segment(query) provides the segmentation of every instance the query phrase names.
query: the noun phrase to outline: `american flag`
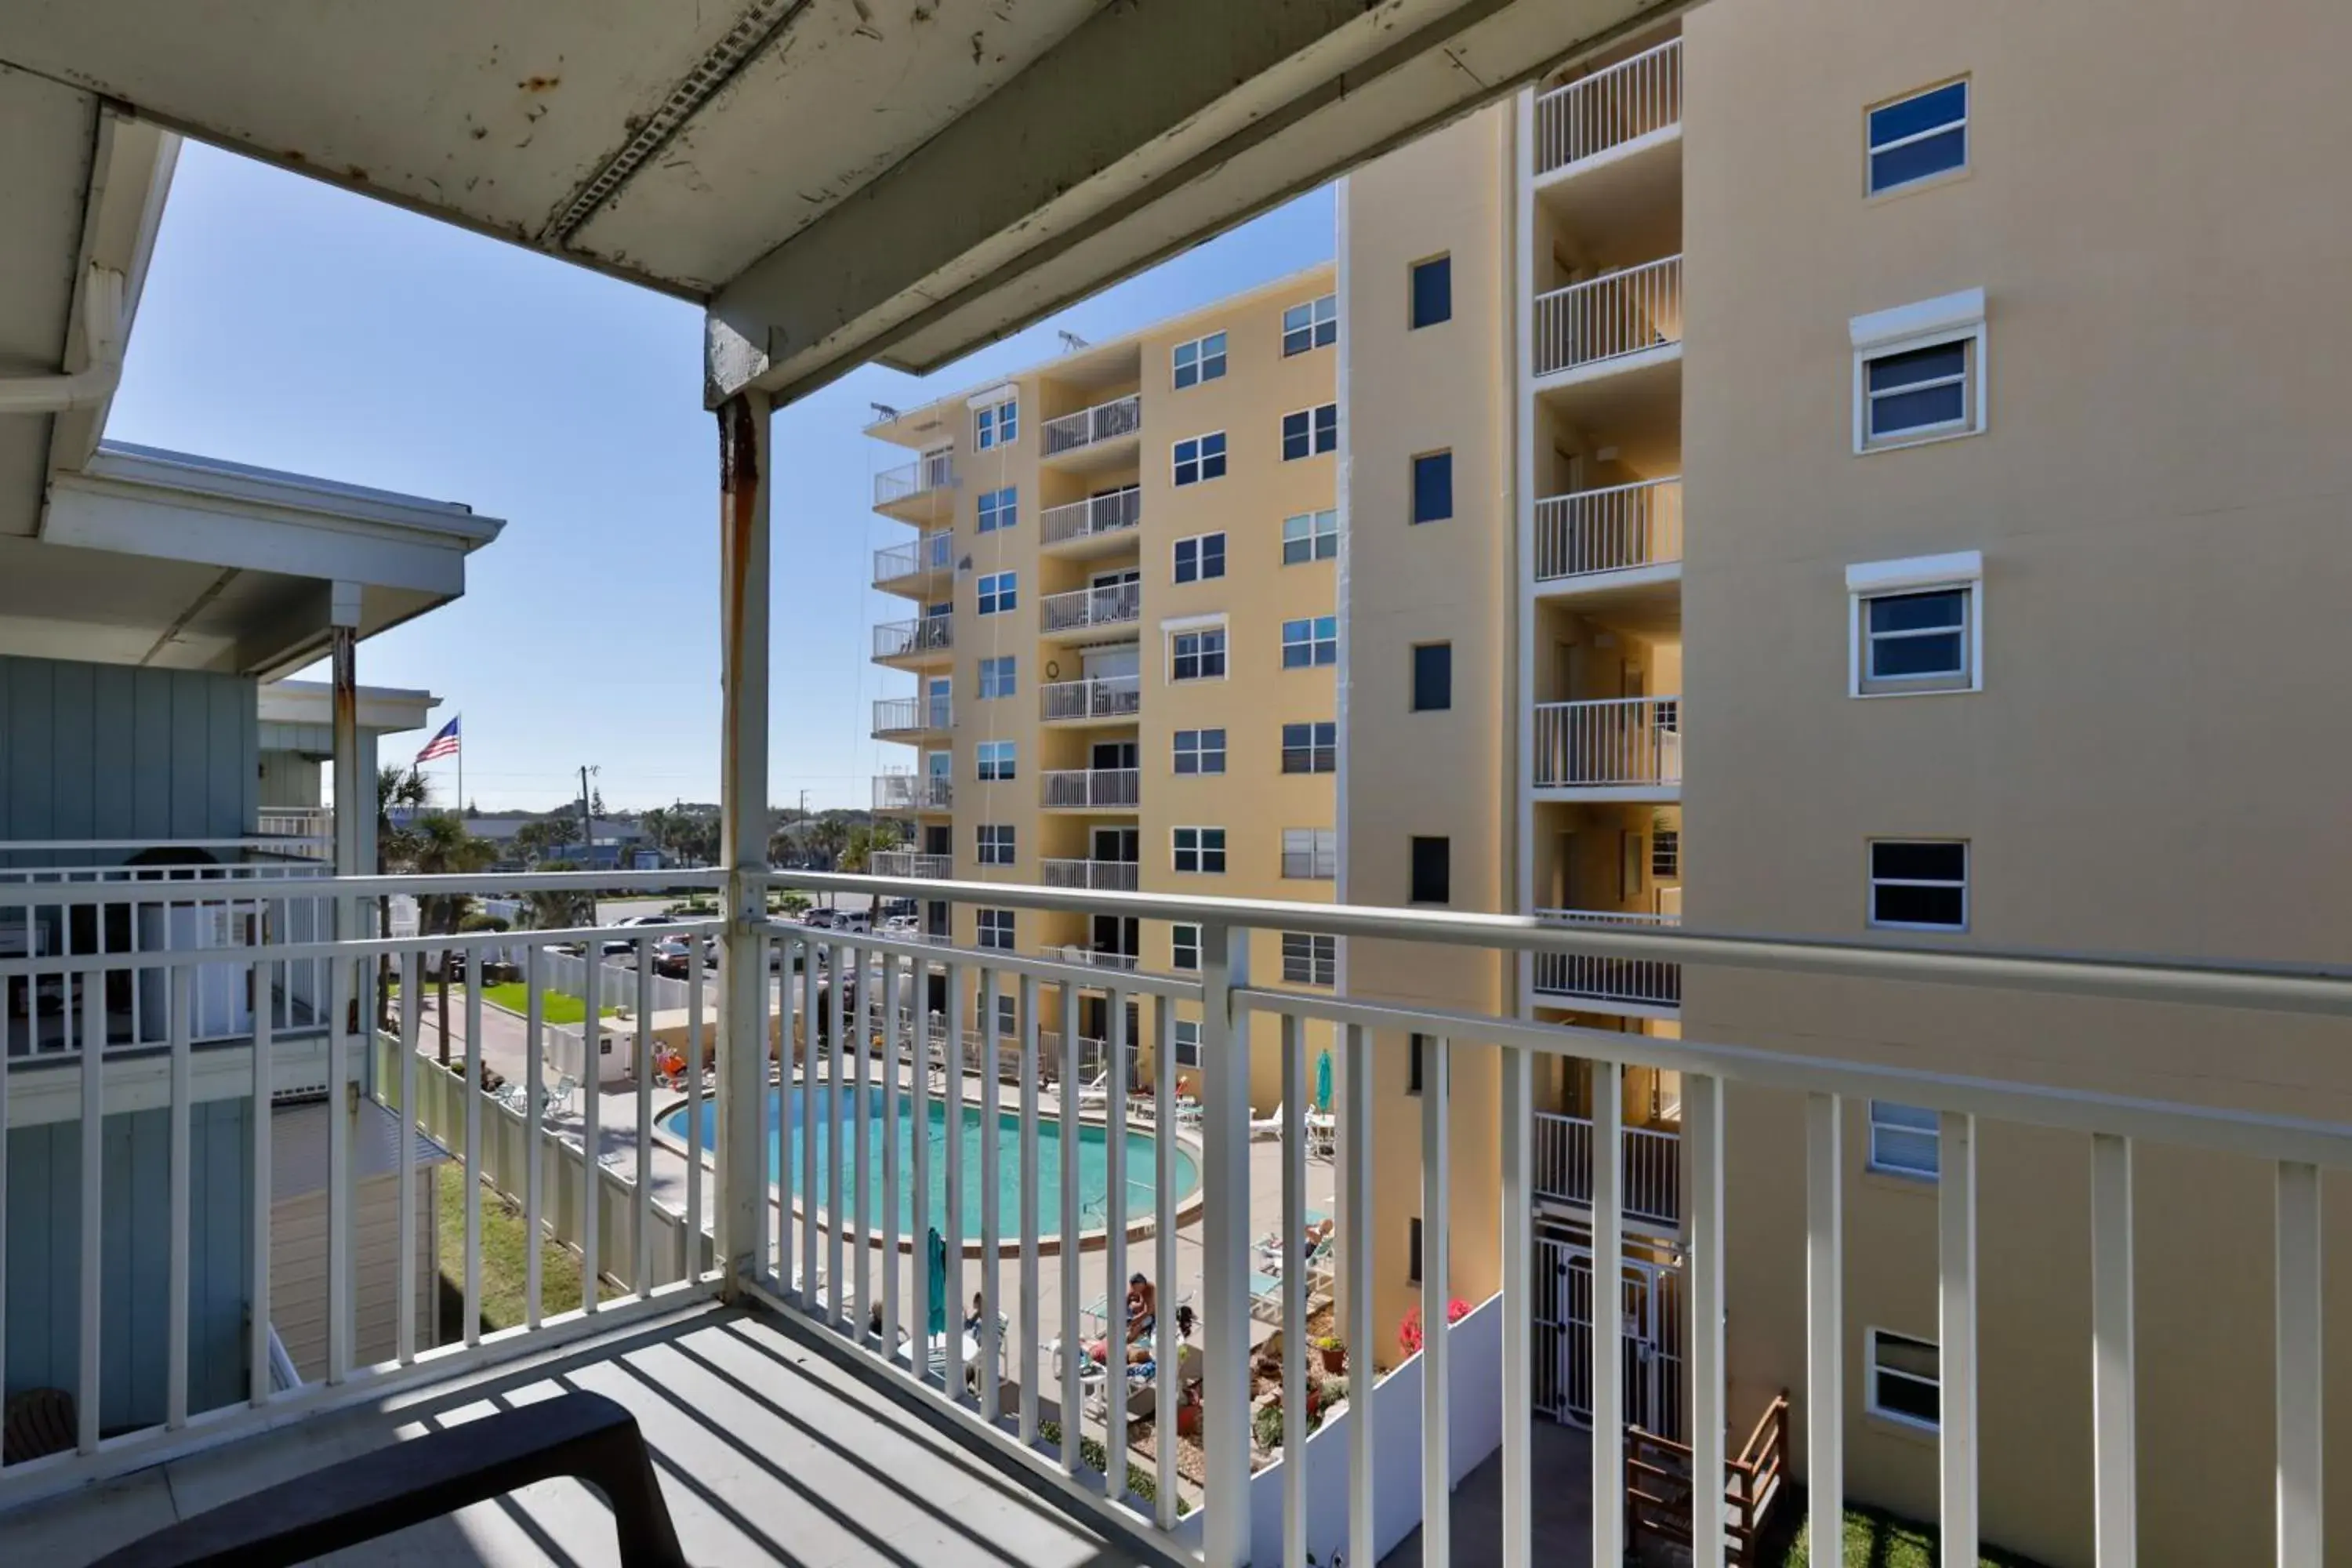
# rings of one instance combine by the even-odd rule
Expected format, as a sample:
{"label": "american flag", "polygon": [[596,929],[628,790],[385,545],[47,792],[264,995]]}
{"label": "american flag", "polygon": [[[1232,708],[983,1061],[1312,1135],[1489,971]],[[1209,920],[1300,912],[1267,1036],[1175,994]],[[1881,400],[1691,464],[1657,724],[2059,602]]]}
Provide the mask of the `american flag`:
{"label": "american flag", "polygon": [[417,754],[415,762],[420,763],[458,754],[460,751],[460,718],[453,717]]}

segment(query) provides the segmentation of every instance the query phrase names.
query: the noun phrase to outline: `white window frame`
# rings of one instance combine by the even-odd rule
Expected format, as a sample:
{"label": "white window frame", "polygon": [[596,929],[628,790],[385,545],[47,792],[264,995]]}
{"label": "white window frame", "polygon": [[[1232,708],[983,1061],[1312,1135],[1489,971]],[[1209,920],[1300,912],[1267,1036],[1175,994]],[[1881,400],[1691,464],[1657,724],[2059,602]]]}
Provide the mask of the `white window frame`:
{"label": "white window frame", "polygon": [[[1923,1384],[1935,1388],[1939,1415],[1941,1411],[1940,1346],[1932,1342],[1873,1326],[1864,1330],[1864,1408],[1869,1416],[1929,1434],[1940,1434],[1940,1421],[1932,1422],[1881,1405],[1878,1396],[1879,1380],[1884,1376],[1892,1376],[1915,1384]],[[1882,1340],[1893,1340],[1931,1350],[1937,1356],[1937,1376],[1931,1380],[1916,1373],[1885,1366],[1880,1360]]]}
{"label": "white window frame", "polygon": [[1018,521],[1017,486],[1003,486],[994,489],[980,492],[976,499],[975,531],[982,533],[1003,531],[1015,527]]}
{"label": "white window frame", "polygon": [[[1222,612],[1202,616],[1171,618],[1161,623],[1166,678],[1170,684],[1225,679],[1229,678],[1232,663],[1232,652],[1226,616]],[[1222,668],[1216,675],[1179,676],[1176,671],[1177,641],[1180,637],[1214,631],[1221,638]]]}
{"label": "white window frame", "polygon": [[1015,911],[1010,909],[984,908],[977,910],[975,931],[976,945],[981,949],[997,951],[1015,951]]}
{"label": "white window frame", "polygon": [[[1337,665],[1338,618],[1335,615],[1286,619],[1281,623],[1280,668],[1285,671],[1329,668]],[[1293,665],[1286,656],[1293,646],[1305,646],[1309,652],[1307,663]],[[1294,643],[1290,628],[1303,625],[1308,629],[1302,642]],[[1318,657],[1318,650],[1328,645],[1332,656],[1327,659]],[[1327,638],[1322,635],[1321,628],[1324,622],[1329,622],[1331,635]]]}
{"label": "white window frame", "polygon": [[[1973,153],[1973,85],[1971,78],[1962,74],[1867,105],[1864,110],[1864,191],[1866,197],[1874,198],[1908,191],[1966,174],[1971,169]],[[1957,126],[1961,134],[1961,156],[1958,164],[1880,186],[1875,183],[1874,161],[1880,153],[1948,132]],[[1962,107],[1958,120],[1948,121],[1880,143],[1872,141],[1871,123],[1875,115],[1957,85],[1962,89]]]}
{"label": "white window frame", "polygon": [[[1970,841],[1963,838],[1874,837],[1865,840],[1866,926],[1874,930],[1906,930],[1948,933],[1966,932],[1972,928],[1972,890],[1973,858]],[[1958,885],[1962,917],[1957,925],[1882,920],[1876,914],[1876,891],[1880,886],[1949,888],[1950,882],[1900,879],[1879,879],[1874,873],[1874,848],[1880,845],[1912,844],[1958,845],[1962,853],[1962,873]]]}
{"label": "white window frame", "polygon": [[[1336,721],[1283,721],[1280,727],[1277,763],[1279,772],[1289,776],[1307,776],[1336,774],[1337,732]],[[1290,753],[1301,750],[1306,752],[1309,766],[1295,771],[1286,766]],[[1288,731],[1296,728],[1304,728],[1310,731],[1305,747],[1295,747],[1289,742]],[[1319,754],[1328,752],[1332,766],[1319,767],[1315,765]],[[1331,733],[1331,741],[1327,747],[1319,732],[1328,729]]]}
{"label": "white window frame", "polygon": [[[1228,754],[1227,731],[1223,726],[1176,730],[1171,736],[1171,775],[1174,777],[1221,776],[1226,773]],[[1190,771],[1175,765],[1183,753],[1181,741],[1188,736],[1193,737],[1192,757],[1195,764]],[[1213,749],[1205,741],[1212,733],[1219,738]],[[1216,766],[1211,768],[1204,764],[1213,756]]]}
{"label": "white window frame", "polygon": [[[1227,367],[1227,333],[1222,330],[1172,345],[1171,350],[1171,390],[1183,390],[1225,377]],[[1190,382],[1181,379],[1185,365],[1181,356],[1188,349],[1193,351],[1193,379]],[[1213,342],[1215,346],[1213,353],[1208,347]],[[1213,372],[1209,368],[1213,362]]]}
{"label": "white window frame", "polygon": [[980,574],[975,580],[975,615],[988,616],[1011,612],[1018,608],[1017,570]]}
{"label": "white window frame", "polygon": [[[1184,973],[1196,973],[1201,969],[1202,930],[1201,924],[1189,922],[1171,922],[1171,962],[1172,969]],[[1184,961],[1188,950],[1192,960],[1189,963]]]}
{"label": "white window frame", "polygon": [[[1902,1102],[1872,1099],[1868,1103],[1868,1141],[1866,1168],[1873,1172],[1923,1184],[1935,1184],[1940,1181],[1940,1117],[1932,1109]],[[1880,1140],[1882,1130],[1906,1137],[1931,1139],[1936,1153],[1935,1168],[1927,1169],[1882,1156]],[[1926,1116],[1925,1126],[1882,1114],[1882,1110]]]}
{"label": "white window frame", "polygon": [[[1226,575],[1230,553],[1229,541],[1225,531],[1220,530],[1181,538],[1171,542],[1171,581],[1178,585],[1222,579]],[[1193,574],[1188,577],[1182,574],[1181,547],[1189,544],[1193,547]],[[1216,569],[1213,573],[1204,572],[1207,542],[1213,540],[1217,542]]]}
{"label": "white window frame", "polygon": [[[1336,343],[1339,331],[1336,295],[1334,291],[1285,308],[1282,320],[1282,357],[1286,358]],[[1300,311],[1306,311],[1307,319],[1304,325],[1293,328],[1287,319]],[[1305,333],[1305,341],[1295,347],[1292,342],[1293,335]],[[1328,326],[1328,336],[1323,331]]]}
{"label": "white window frame", "polygon": [[[1301,460],[1336,451],[1338,441],[1338,405],[1336,401],[1286,412],[1281,416],[1280,438],[1283,447],[1280,458],[1284,461]],[[1307,421],[1307,449],[1294,456],[1286,450],[1288,420],[1302,417]],[[1320,417],[1328,410],[1331,418],[1330,446],[1318,445]]]}
{"label": "white window frame", "polygon": [[[1848,325],[1853,355],[1852,441],[1855,455],[1881,452],[1980,434],[1986,426],[1988,398],[1986,311],[1984,289],[1978,288],[1852,318]],[[1962,417],[1874,439],[1869,433],[1868,365],[1874,361],[1956,342],[1968,343]]]}
{"label": "white window frame", "polygon": [[[1171,872],[1184,875],[1223,875],[1226,872],[1228,853],[1226,831],[1222,826],[1181,826],[1171,827]],[[1189,851],[1183,847],[1182,835],[1194,835],[1192,847]],[[1204,835],[1216,834],[1218,842],[1213,849],[1210,847]],[[1188,868],[1182,864],[1182,858],[1188,852],[1193,857],[1193,865]],[[1218,862],[1213,869],[1206,863],[1213,853]]]}
{"label": "white window frame", "polygon": [[[1339,539],[1338,514],[1336,508],[1290,515],[1283,520],[1280,545],[1280,562],[1285,567],[1337,558]],[[1296,542],[1306,545],[1307,552],[1295,560],[1290,557],[1293,542],[1292,525],[1306,524]]]}
{"label": "white window frame", "polygon": [[1198,1020],[1176,1019],[1172,1021],[1171,1045],[1176,1067],[1197,1068],[1202,1065],[1202,1023]]}
{"label": "white window frame", "polygon": [[[1969,552],[1852,564],[1845,569],[1849,603],[1849,696],[1859,699],[1973,693],[1983,689],[1983,558],[1980,551]],[[1873,678],[1868,675],[1868,600],[1926,592],[1963,590],[1967,596],[1964,630],[1967,650],[1965,677]]]}
{"label": "white window frame", "polygon": [[975,746],[975,772],[978,782],[1009,782],[1017,778],[1017,742],[1011,740],[979,741]]}
{"label": "white window frame", "polygon": [[[1279,947],[1283,983],[1323,987],[1337,985],[1337,956],[1336,937],[1324,933],[1282,931],[1280,935]],[[1294,979],[1290,972],[1293,942],[1305,942],[1305,979]],[[1329,954],[1328,979],[1314,978],[1325,967],[1322,961],[1326,953]]]}
{"label": "white window frame", "polygon": [[[1012,697],[1017,694],[1017,655],[984,656],[978,662],[979,699],[985,700]],[[992,679],[1001,675],[1001,689],[992,689]]]}
{"label": "white window frame", "polygon": [[1012,866],[1017,862],[1017,837],[1013,825],[990,824],[975,824],[975,862],[984,866]]}
{"label": "white window frame", "polygon": [[[1337,828],[1328,827],[1282,828],[1281,832],[1279,873],[1282,879],[1336,880],[1338,850]],[[1294,861],[1305,865],[1304,870],[1294,870]]]}
{"label": "white window frame", "polygon": [[1019,438],[1018,395],[1016,387],[1002,386],[972,396],[967,403],[972,412],[975,450],[1006,447]]}
{"label": "white window frame", "polygon": [[[1171,444],[1171,488],[1186,488],[1224,477],[1229,466],[1230,447],[1226,431],[1221,429],[1179,439]],[[1210,456],[1204,450],[1205,443],[1213,438],[1219,441],[1220,447],[1214,457],[1219,466],[1217,473],[1211,474],[1204,471]],[[1194,446],[1194,453],[1191,460],[1194,476],[1189,479],[1183,477],[1185,459],[1179,455],[1181,447],[1188,444]]]}

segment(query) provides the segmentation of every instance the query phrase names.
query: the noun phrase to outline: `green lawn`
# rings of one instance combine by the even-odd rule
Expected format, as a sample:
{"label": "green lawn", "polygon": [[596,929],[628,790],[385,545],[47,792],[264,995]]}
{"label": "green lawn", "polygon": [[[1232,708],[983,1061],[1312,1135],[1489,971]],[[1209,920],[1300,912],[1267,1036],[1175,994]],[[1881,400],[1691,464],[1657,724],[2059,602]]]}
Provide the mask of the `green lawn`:
{"label": "green lawn", "polygon": [[[542,989],[541,997],[542,1020],[551,1025],[572,1025],[584,1021],[585,1005],[582,998]],[[528,1010],[528,989],[521,982],[509,982],[485,987],[482,992],[484,998],[520,1015]],[[600,1016],[610,1017],[615,1014],[616,1008],[611,1005],[600,1005]]]}
{"label": "green lawn", "polygon": [[[1843,1568],[1937,1568],[1938,1533],[1933,1525],[1905,1520],[1866,1506],[1850,1505],[1844,1514]],[[1802,1527],[1803,1494],[1793,1488],[1772,1506],[1776,1518],[1766,1524],[1768,1537],[1793,1528],[1794,1538],[1778,1558],[1765,1553],[1762,1568],[1810,1568]],[[2042,1568],[2034,1561],[1987,1546],[1979,1552],[1982,1568]]]}
{"label": "green lawn", "polygon": [[[525,1229],[521,1214],[487,1187],[481,1193],[482,1265],[480,1325],[485,1333],[518,1325],[525,1321]],[[463,1337],[463,1289],[465,1174],[461,1164],[452,1161],[436,1169],[438,1243],[442,1267],[440,1283],[441,1337],[444,1344]],[[559,1244],[541,1237],[541,1311],[543,1318],[575,1310],[581,1305],[581,1258]],[[613,1300],[622,1292],[605,1283],[599,1300]]]}

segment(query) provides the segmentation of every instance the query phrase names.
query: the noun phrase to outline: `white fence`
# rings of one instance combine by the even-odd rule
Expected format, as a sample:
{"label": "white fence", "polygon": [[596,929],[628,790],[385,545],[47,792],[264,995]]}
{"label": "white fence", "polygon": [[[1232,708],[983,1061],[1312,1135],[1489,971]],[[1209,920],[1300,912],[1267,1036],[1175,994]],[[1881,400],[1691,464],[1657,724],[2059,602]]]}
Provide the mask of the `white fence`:
{"label": "white fence", "polygon": [[952,726],[951,700],[937,697],[910,697],[875,700],[873,707],[873,732],[877,735],[945,731]]}
{"label": "white fence", "polygon": [[929,615],[916,618],[877,625],[873,629],[873,658],[878,660],[911,657],[950,649],[953,646],[953,618],[946,615]]}
{"label": "white fence", "polygon": [[900,850],[870,852],[869,859],[874,876],[939,880],[952,877],[952,855]]}
{"label": "white fence", "polygon": [[1139,802],[1139,771],[1136,769],[1051,770],[1041,774],[1041,805],[1054,809],[1134,807]]}
{"label": "white fence", "polygon": [[1535,576],[1539,583],[1678,562],[1683,554],[1683,485],[1678,476],[1578,492],[1539,500],[1536,506]]}
{"label": "white fence", "polygon": [[1140,395],[1132,394],[1076,413],[1046,420],[1042,426],[1044,456],[1051,457],[1139,432],[1140,426]]}
{"label": "white fence", "polygon": [[1550,173],[1679,124],[1682,95],[1681,39],[1677,37],[1541,95],[1535,102],[1537,174]]}
{"label": "white fence", "polygon": [[[1580,953],[1544,953],[1534,956],[1532,986],[1538,996],[1608,1001],[1659,1007],[1680,1006],[1682,984],[1681,965],[1673,962]],[[1680,915],[1541,909],[1535,911],[1538,918],[1566,923],[1605,926],[1670,927],[1680,925]]]}
{"label": "white fence", "polygon": [[1683,329],[1681,257],[1676,255],[1539,294],[1535,300],[1534,346],[1537,375],[1548,375],[1681,342]]}
{"label": "white fence", "polygon": [[877,473],[874,482],[874,503],[877,508],[895,504],[937,489],[951,488],[958,483],[952,454],[939,453]]}
{"label": "white fence", "polygon": [[1041,603],[1041,631],[1047,634],[1076,629],[1133,623],[1140,619],[1140,583],[1129,583],[1076,590],[1047,596]]}
{"label": "white fence", "polygon": [[1139,711],[1139,677],[1129,675],[1090,678],[1046,684],[1040,687],[1042,721],[1105,721],[1135,717]]}
{"label": "white fence", "polygon": [[1127,891],[1138,889],[1139,867],[1136,862],[1073,858],[1050,858],[1040,861],[1041,875],[1045,887]]}
{"label": "white fence", "polygon": [[[638,978],[634,959],[617,955],[602,960],[599,984],[603,1005],[635,1011],[638,1006]],[[586,958],[550,950],[541,959],[546,988],[569,996],[586,997]],[[650,1011],[656,1013],[682,1010],[688,1005],[689,984],[685,980],[649,973],[645,977]],[[650,940],[659,942],[664,928],[647,928]],[[698,948],[700,938],[692,939]]]}
{"label": "white fence", "polygon": [[944,811],[951,809],[953,797],[952,780],[945,775],[899,772],[878,774],[873,777],[873,809],[877,812]]}
{"label": "white fence", "polygon": [[1129,487],[1076,502],[1046,509],[1040,516],[1040,542],[1047,546],[1133,530],[1140,523],[1140,487]]}
{"label": "white fence", "polygon": [[[1675,1132],[1657,1129],[1628,1128],[1622,1129],[1622,1195],[1626,1214],[1668,1228],[1678,1225],[1682,1216],[1680,1138]],[[1534,1185],[1538,1195],[1590,1205],[1591,1198],[1593,1123],[1591,1119],[1538,1112],[1535,1116]]]}
{"label": "white fence", "polygon": [[920,536],[915,541],[879,549],[875,552],[873,581],[877,586],[911,576],[952,570],[954,557],[952,531],[943,531]]}
{"label": "white fence", "polygon": [[1537,704],[1534,712],[1534,783],[1537,787],[1677,786],[1682,781],[1680,697],[1618,699]]}

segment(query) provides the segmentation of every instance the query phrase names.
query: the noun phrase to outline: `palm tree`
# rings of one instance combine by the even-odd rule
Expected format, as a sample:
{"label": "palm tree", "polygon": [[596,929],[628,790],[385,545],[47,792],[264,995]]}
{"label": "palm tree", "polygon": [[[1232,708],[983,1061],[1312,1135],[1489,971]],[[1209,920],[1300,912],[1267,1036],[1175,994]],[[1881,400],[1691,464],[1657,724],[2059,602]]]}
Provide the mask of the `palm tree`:
{"label": "palm tree", "polygon": [[[594,923],[594,901],[592,894],[560,889],[531,891],[524,897],[529,925],[537,930],[557,930],[591,925]],[[537,869],[551,872],[578,870],[577,863],[558,859],[541,862]]]}
{"label": "palm tree", "polygon": [[[417,817],[413,829],[412,868],[417,875],[460,875],[486,869],[497,857],[495,845],[467,834],[462,818],[453,814],[436,813]],[[424,899],[420,912],[420,930],[425,932],[453,934],[472,900],[468,894],[436,894]],[[448,968],[446,952],[436,974],[440,1063],[446,1068],[451,1060],[448,1029]],[[469,984],[478,984],[478,964],[469,971]]]}
{"label": "palm tree", "polygon": [[[429,784],[414,764],[404,768],[395,764],[380,766],[376,779],[376,874],[386,875],[407,863],[413,846],[408,823],[429,804]],[[388,952],[379,955],[377,992],[379,1030],[390,1030],[391,957]],[[378,896],[379,932],[389,935],[389,895]]]}

